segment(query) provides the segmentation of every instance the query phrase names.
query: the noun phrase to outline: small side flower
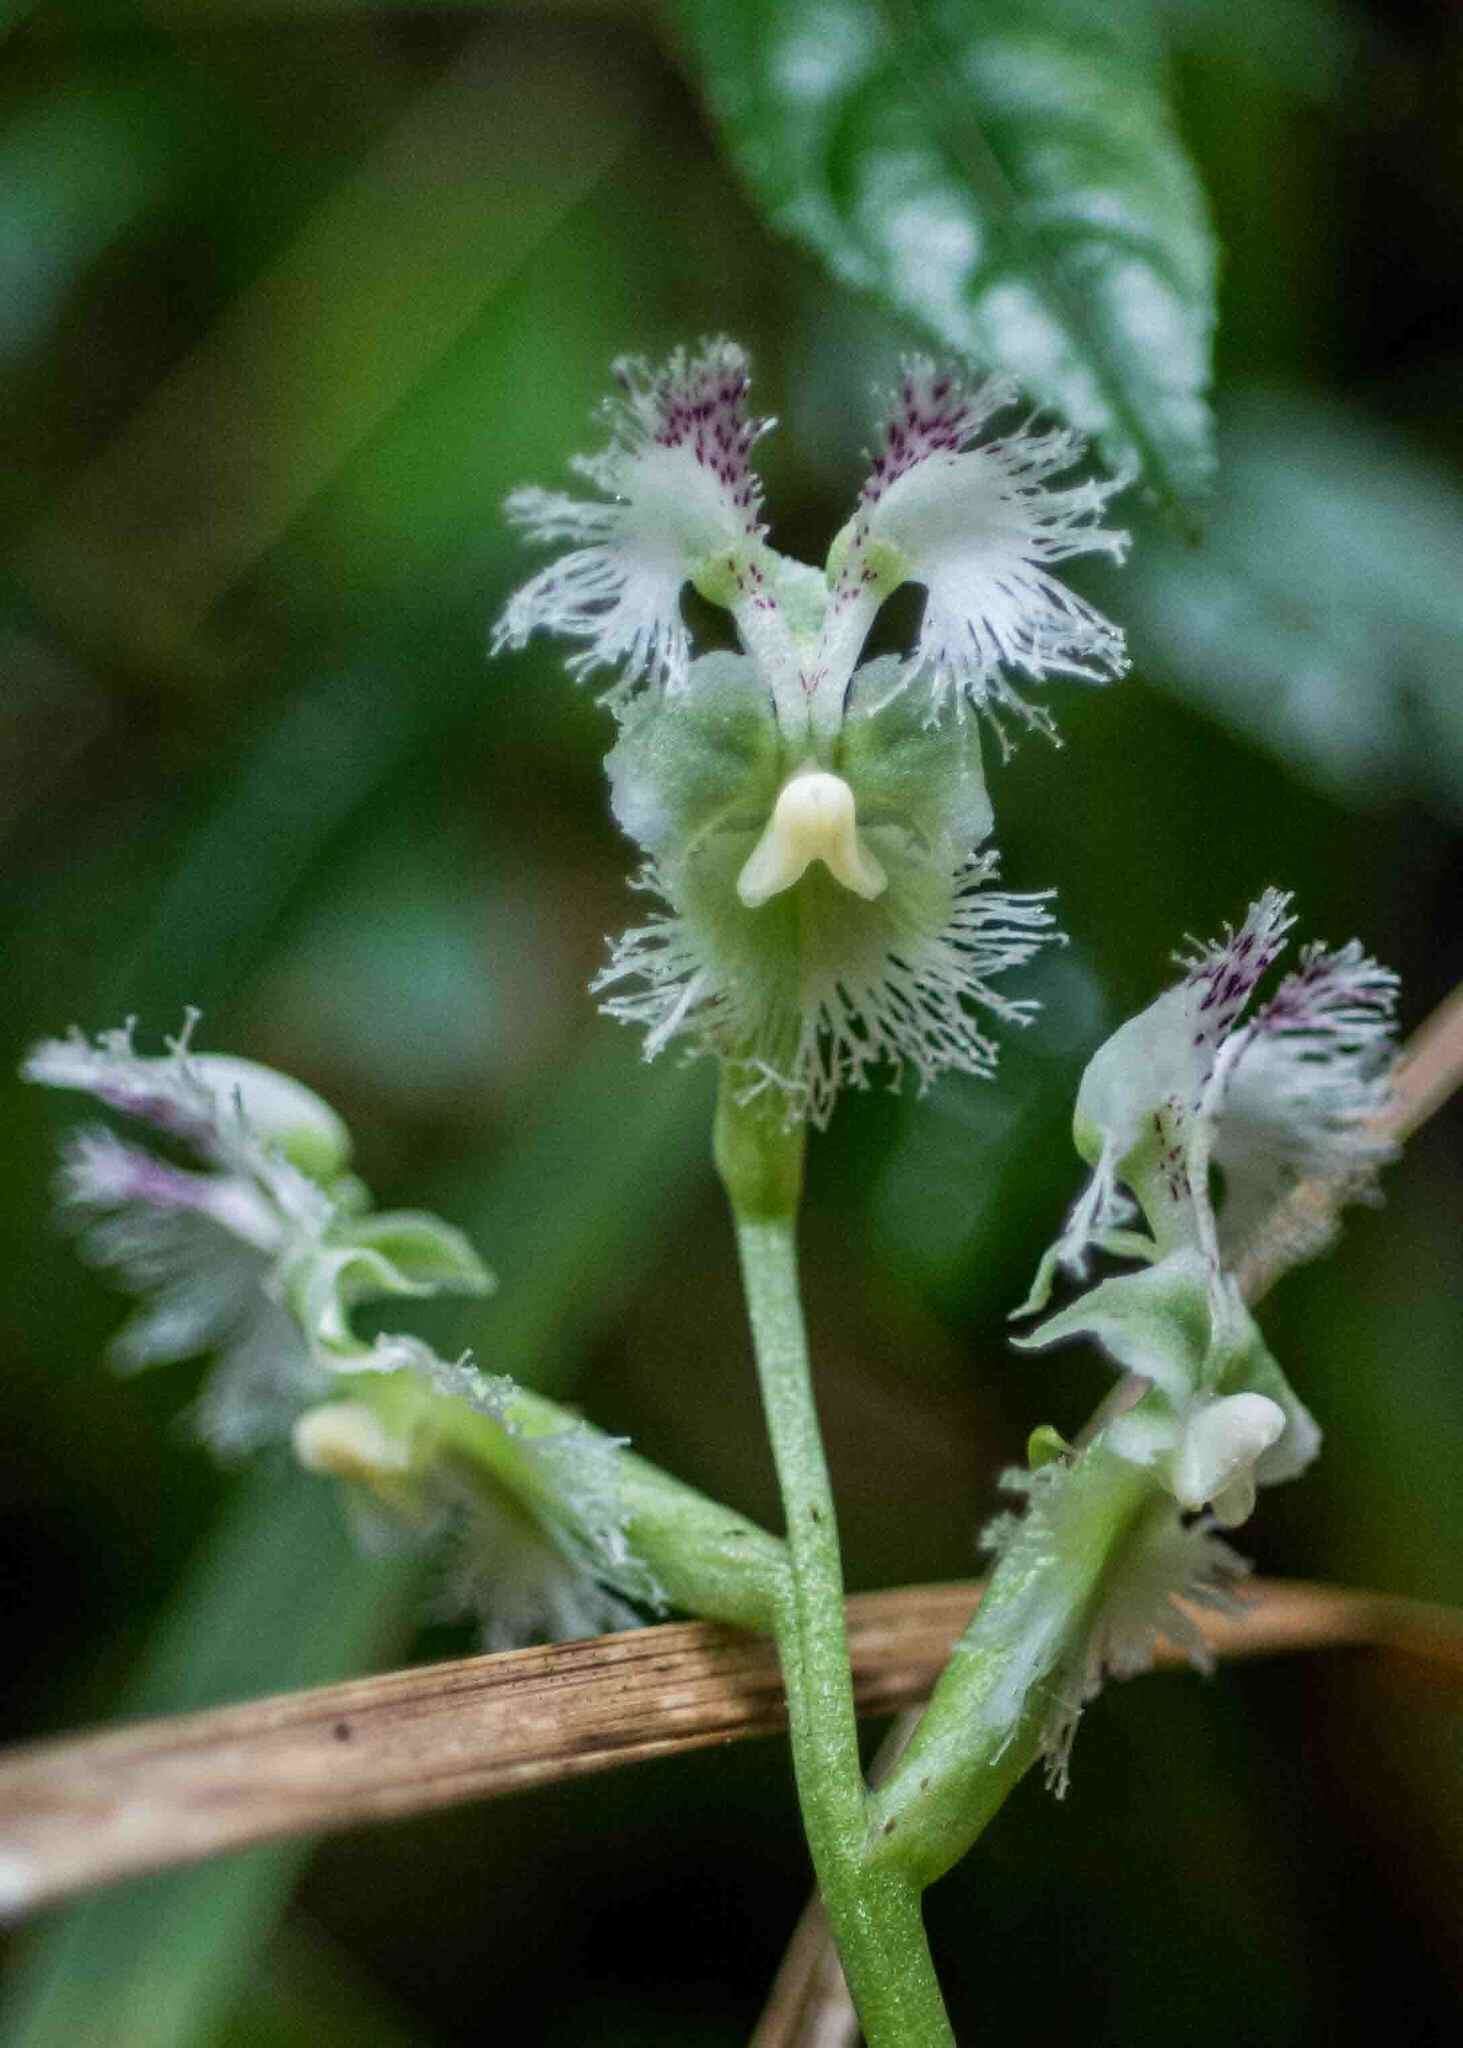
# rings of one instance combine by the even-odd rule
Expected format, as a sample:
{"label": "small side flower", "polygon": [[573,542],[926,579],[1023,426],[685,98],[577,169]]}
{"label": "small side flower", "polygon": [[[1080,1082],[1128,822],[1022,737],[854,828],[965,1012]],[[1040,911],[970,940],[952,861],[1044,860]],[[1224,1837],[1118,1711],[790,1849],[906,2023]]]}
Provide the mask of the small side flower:
{"label": "small side flower", "polygon": [[367,1348],[350,1328],[350,1307],[372,1296],[484,1290],[490,1278],[461,1236],[433,1219],[404,1214],[364,1215],[365,1192],[349,1173],[350,1135],[331,1107],[291,1078],[245,1060],[192,1050],[193,1015],[159,1057],[137,1052],[132,1025],[88,1041],[79,1032],[37,1045],[24,1063],[23,1076],[42,1085],[81,1090],[174,1149],[188,1165],[97,1125],[70,1136],[63,1148],[59,1190],[66,1212],[79,1221],[83,1256],[112,1273],[143,1304],[113,1344],[112,1357],[124,1371],[211,1353],[214,1363],[194,1413],[198,1432],[221,1454],[235,1457],[285,1433],[302,1405],[326,1392],[332,1372]]}
{"label": "small side flower", "polygon": [[[1235,1277],[1275,1205],[1300,1178],[1324,1182],[1338,1201],[1366,1191],[1393,1148],[1378,1124],[1389,1093],[1396,978],[1352,944],[1337,950],[1311,944],[1265,1002],[1254,1001],[1292,926],[1289,897],[1271,889],[1219,941],[1190,948],[1181,980],[1112,1036],[1090,1063],[1079,1089],[1073,1136],[1095,1173],[1061,1237],[1044,1259],[1024,1314],[1044,1305],[1059,1266],[1081,1275],[1094,1248],[1139,1265],[1089,1288],[1020,1343],[1038,1349],[1081,1338],[1097,1342],[1126,1377],[1099,1414],[1081,1458],[1058,1458],[1019,1484],[1030,1497],[1027,1517],[999,1526],[1001,1561],[987,1601],[1052,1580],[1048,1600],[1070,1633],[1043,1742],[1057,1789],[1064,1785],[1075,1719],[1105,1677],[1144,1667],[1160,1630],[1201,1661],[1202,1643],[1172,1601],[1222,1599],[1243,1568],[1213,1532],[1241,1525],[1255,1508],[1257,1488],[1296,1478],[1318,1454],[1321,1433],[1262,1339]],[[1060,1581],[1080,1582],[1084,1542],[1103,1582],[1076,1637]],[[1293,1257],[1319,1245],[1289,1245]]]}
{"label": "small side flower", "polygon": [[[1311,943],[1270,999],[1250,1008],[1294,924],[1289,895],[1271,888],[1254,903],[1239,926],[1181,956],[1183,978],[1112,1036],[1091,1060],[1079,1088],[1073,1126],[1077,1150],[1093,1165],[1093,1178],[1046,1259],[1022,1314],[1043,1307],[1058,1267],[1082,1279],[1091,1248],[1153,1259],[1185,1245],[1203,1249],[1215,1272],[1237,1270],[1265,1220],[1286,1192],[1303,1178],[1329,1183],[1339,1204],[1368,1196],[1395,1147],[1379,1127],[1394,1060],[1396,976],[1365,955],[1357,941],[1337,950]],[[1291,1262],[1323,1248],[1324,1235],[1290,1246]],[[1223,1192],[1217,1206],[1211,1168],[1223,1174]],[[1148,1236],[1133,1229],[1141,1214]]]}
{"label": "small side flower", "polygon": [[429,1543],[442,1561],[434,1610],[441,1619],[476,1616],[487,1650],[591,1636],[640,1625],[642,1611],[663,1608],[661,1589],[630,1541],[621,1474],[623,1442],[575,1421],[542,1434],[528,1430],[517,1417],[523,1393],[508,1377],[483,1374],[468,1359],[446,1362],[417,1340],[395,1335],[378,1340],[366,1370],[342,1381],[342,1396],[304,1413],[293,1428],[295,1453],[306,1467],[342,1479],[369,1519],[384,1516],[408,1536]]}

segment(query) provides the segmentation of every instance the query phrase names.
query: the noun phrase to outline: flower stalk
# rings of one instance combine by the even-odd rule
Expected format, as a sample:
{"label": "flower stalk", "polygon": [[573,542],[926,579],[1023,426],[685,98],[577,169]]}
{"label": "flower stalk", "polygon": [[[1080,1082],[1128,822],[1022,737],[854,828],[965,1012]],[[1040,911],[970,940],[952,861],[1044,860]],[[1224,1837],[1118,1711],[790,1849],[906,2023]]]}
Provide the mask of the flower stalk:
{"label": "flower stalk", "polygon": [[902,1870],[878,1867],[867,1858],[868,1804],[862,1771],[845,1625],[843,1579],[835,1509],[815,1406],[798,1281],[796,1230],[804,1141],[802,1126],[787,1127],[761,1103],[738,1102],[733,1083],[724,1075],[716,1119],[715,1154],[732,1209],[760,1388],[784,1510],[789,1582],[773,1623],[787,1692],[793,1758],[802,1813],[821,1892],[870,2048],[947,2048],[954,2043],[923,1931],[917,1884]]}

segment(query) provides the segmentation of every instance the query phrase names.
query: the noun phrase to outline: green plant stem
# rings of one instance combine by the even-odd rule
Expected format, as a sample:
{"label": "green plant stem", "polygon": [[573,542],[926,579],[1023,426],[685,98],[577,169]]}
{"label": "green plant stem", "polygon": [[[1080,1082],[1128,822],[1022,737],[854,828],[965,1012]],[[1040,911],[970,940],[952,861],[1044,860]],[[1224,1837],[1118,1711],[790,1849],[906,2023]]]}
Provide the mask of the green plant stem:
{"label": "green plant stem", "polygon": [[731,1201],[758,1375],[785,1515],[790,1581],[776,1612],[775,1628],[788,1699],[793,1758],[802,1813],[820,1889],[869,2048],[953,2048],[953,2038],[924,1935],[917,1882],[902,1869],[875,1866],[866,1856],[868,1821],[845,1629],[843,1582],[835,1513],[813,1396],[798,1281],[795,1230],[801,1180],[802,1138],[759,1110],[739,1106],[724,1083],[717,1119],[716,1156]]}
{"label": "green plant stem", "polygon": [[1056,1700],[1078,1682],[1069,1665],[1132,1545],[1141,1541],[1147,1517],[1170,1510],[1153,1474],[1116,1455],[1098,1441],[1083,1453],[1068,1477],[1059,1520],[1032,1508],[994,1573],[974,1618],[954,1652],[904,1752],[870,1802],[870,1834],[877,1860],[899,1865],[923,1886],[934,1881],[965,1855],[1042,1750],[1043,1730]]}
{"label": "green plant stem", "polygon": [[[502,1418],[432,1388],[419,1373],[365,1371],[340,1377],[351,1398],[370,1407],[394,1437],[410,1445],[420,1468],[415,1475],[385,1474],[381,1483],[388,1507],[411,1518],[422,1472],[444,1463],[485,1494],[501,1513],[519,1513],[531,1527],[537,1517],[549,1528],[571,1504],[524,1453],[535,1439],[599,1436],[569,1410],[528,1389],[515,1388],[505,1398]],[[620,1447],[616,1439],[600,1439],[612,1461],[629,1548],[671,1605],[695,1616],[771,1632],[785,1594],[787,1572],[784,1546],[757,1526]]]}

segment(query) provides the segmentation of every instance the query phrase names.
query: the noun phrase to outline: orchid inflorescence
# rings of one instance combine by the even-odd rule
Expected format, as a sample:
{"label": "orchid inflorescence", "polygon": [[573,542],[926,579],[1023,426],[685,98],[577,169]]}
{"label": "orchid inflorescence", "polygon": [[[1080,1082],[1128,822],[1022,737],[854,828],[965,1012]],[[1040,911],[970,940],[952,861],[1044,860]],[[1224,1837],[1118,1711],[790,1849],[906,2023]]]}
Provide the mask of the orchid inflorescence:
{"label": "orchid inflorescence", "polygon": [[[1095,1052],[1078,1089],[1072,1135],[1091,1175],[1016,1315],[1045,1312],[1058,1284],[1080,1289],[1018,1344],[1095,1340],[1125,1375],[1075,1445],[1044,1427],[1004,1486],[1024,1503],[986,1531],[995,1564],[983,1599],[903,1757],[876,1796],[858,1774],[831,1509],[808,1389],[792,1242],[805,1128],[826,1123],[842,1090],[911,1071],[921,1090],[947,1069],[989,1078],[997,1052],[980,1019],[1030,1023],[1036,1006],[994,985],[1058,936],[1046,895],[1000,892],[979,717],[1053,730],[1025,690],[1052,675],[1102,682],[1126,668],[1122,632],[1054,577],[1052,565],[1086,553],[1121,559],[1127,537],[1100,522],[1126,478],[1073,480],[1085,450],[1065,429],[989,432],[1015,392],[914,358],[893,393],[857,507],[818,570],[770,547],[751,455],[767,425],[749,412],[746,357],[720,340],[654,368],[622,362],[604,451],[573,463],[600,497],[519,490],[508,513],[535,541],[567,548],[508,600],[495,644],[519,648],[540,628],[575,642],[571,674],[605,674],[617,732],[607,763],[615,816],[646,860],[636,882],[662,905],[617,941],[595,985],[609,1014],[644,1028],[647,1058],[674,1042],[721,1063],[716,1156],[730,1195],[789,1533],[779,1541],[631,1455],[622,1441],[408,1333],[357,1334],[361,1304],[490,1285],[472,1247],[434,1216],[373,1211],[341,1119],[307,1088],[253,1064],[193,1051],[192,1021],[158,1058],[138,1053],[130,1030],[42,1043],[25,1065],[31,1080],[84,1092],[149,1135],[142,1146],[101,1125],[69,1141],[61,1188],[87,1253],[144,1301],[116,1348],[127,1367],[214,1353],[197,1420],[225,1454],[285,1435],[302,1465],[342,1482],[363,1536],[450,1537],[459,1602],[481,1611],[489,1644],[618,1628],[668,1607],[775,1631],[783,1657],[805,1813],[856,1996],[880,1984],[879,1883],[927,1884],[968,1847],[1010,1783],[1039,1755],[1061,1790],[1079,1715],[1106,1677],[1145,1669],[1162,1634],[1205,1663],[1205,1640],[1181,1601],[1225,1605],[1248,1569],[1225,1538],[1251,1515],[1259,1487],[1297,1476],[1317,1454],[1321,1433],[1262,1339],[1238,1276],[1263,1244],[1273,1270],[1324,1248],[1323,1225],[1273,1238],[1273,1216],[1298,1182],[1324,1188],[1323,1215],[1369,1193],[1394,1148],[1386,1132],[1397,980],[1358,946],[1308,945],[1265,995],[1294,922],[1288,895],[1267,888],[1235,927],[1179,956],[1180,978]],[[861,658],[880,608],[906,582],[924,588],[924,612],[908,653]],[[740,650],[696,652],[681,607],[688,587],[732,617]]]}

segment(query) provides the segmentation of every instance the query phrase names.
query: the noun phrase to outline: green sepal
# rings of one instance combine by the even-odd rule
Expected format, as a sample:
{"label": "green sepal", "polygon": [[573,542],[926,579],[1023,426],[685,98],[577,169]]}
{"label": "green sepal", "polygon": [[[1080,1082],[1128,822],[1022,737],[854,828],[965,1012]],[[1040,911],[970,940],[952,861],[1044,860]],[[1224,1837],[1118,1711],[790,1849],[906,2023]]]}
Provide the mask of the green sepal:
{"label": "green sepal", "polygon": [[337,1216],[348,1219],[366,1215],[373,1208],[373,1196],[368,1184],[353,1172],[345,1172],[324,1183],[324,1189]]}
{"label": "green sepal", "polygon": [[334,1364],[363,1357],[371,1349],[351,1327],[351,1312],[363,1302],[377,1298],[430,1296],[441,1292],[486,1293],[495,1283],[462,1234],[433,1216],[414,1212],[388,1212],[355,1219],[339,1237],[297,1255],[286,1267],[280,1287],[285,1304],[300,1325],[312,1349]]}
{"label": "green sepal", "polygon": [[1021,1349],[1042,1349],[1081,1337],[1096,1341],[1121,1368],[1146,1378],[1175,1400],[1203,1390],[1211,1340],[1211,1312],[1207,1265],[1200,1254],[1178,1253],[1149,1267],[1099,1283],[1026,1336],[1012,1340]]}
{"label": "green sepal", "polygon": [[497,1282],[465,1235],[455,1227],[427,1212],[397,1211],[362,1216],[349,1225],[348,1242],[371,1250],[386,1258],[413,1285],[425,1290],[481,1295],[494,1291]]}
{"label": "green sepal", "polygon": [[859,826],[883,859],[888,833],[899,832],[909,853],[924,852],[942,863],[967,856],[990,834],[994,814],[984,774],[978,719],[967,715],[953,692],[936,704],[928,681],[903,679],[904,664],[896,656],[883,656],[857,670],[831,765],[854,790]]}
{"label": "green sepal", "polygon": [[830,585],[836,582],[845,566],[856,539],[860,543],[859,569],[869,573],[869,579],[881,598],[893,593],[909,576],[911,564],[902,551],[886,540],[868,538],[866,521],[856,517],[839,530],[829,548],[826,563],[826,578]]}
{"label": "green sepal", "polygon": [[[779,1600],[786,1596],[788,1567],[785,1545],[758,1525],[693,1488],[611,1439],[616,1444],[621,1496],[626,1514],[626,1534],[636,1553],[653,1572],[669,1603],[682,1611],[744,1626],[769,1629]],[[517,1389],[507,1406],[507,1420],[529,1440],[572,1427],[588,1429],[572,1412],[526,1389]]]}
{"label": "green sepal", "polygon": [[1026,1448],[1028,1470],[1034,1471],[1072,1456],[1072,1448],[1053,1425],[1038,1425],[1029,1435]]}
{"label": "green sepal", "polygon": [[1174,1416],[1195,1397],[1254,1393],[1277,1403],[1287,1419],[1283,1434],[1255,1465],[1256,1479],[1266,1484],[1294,1477],[1310,1463],[1319,1447],[1320,1429],[1291,1386],[1231,1281],[1212,1282],[1208,1262],[1198,1252],[1178,1251],[1147,1268],[1102,1282],[1025,1338],[1014,1340],[1021,1349],[1042,1349],[1077,1337],[1095,1340],[1119,1366],[1152,1382],[1153,1390],[1122,1420],[1121,1429],[1131,1438],[1151,1421]]}
{"label": "green sepal", "polygon": [[765,823],[787,767],[771,699],[747,657],[719,651],[696,660],[669,716],[661,701],[650,694],[630,705],[623,718],[620,736],[606,761],[615,816],[624,831],[658,862],[671,863],[686,856],[710,831],[731,828],[746,836],[747,851]]}
{"label": "green sepal", "polygon": [[345,1173],[352,1151],[350,1130],[334,1109],[312,1090],[290,1076],[243,1057],[228,1054],[188,1052],[188,1064],[221,1105],[238,1103],[250,1127],[298,1170],[323,1186]]}
{"label": "green sepal", "polygon": [[1012,1523],[981,1603],[946,1665],[907,1749],[869,1801],[870,1859],[909,1871],[922,1884],[931,1883],[962,1857],[1040,1751],[1044,1726],[1062,1693],[1064,1671],[1086,1635],[1109,1571],[1133,1529],[1161,1495],[1149,1473],[1113,1453],[1100,1440],[1069,1464],[1052,1463],[1024,1479],[1029,1510]]}

